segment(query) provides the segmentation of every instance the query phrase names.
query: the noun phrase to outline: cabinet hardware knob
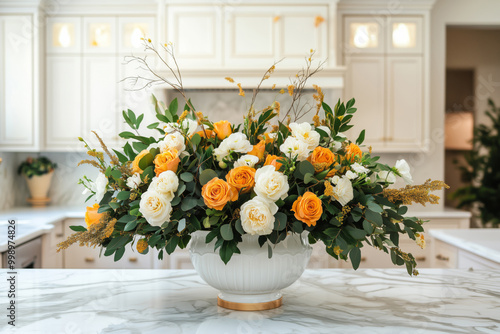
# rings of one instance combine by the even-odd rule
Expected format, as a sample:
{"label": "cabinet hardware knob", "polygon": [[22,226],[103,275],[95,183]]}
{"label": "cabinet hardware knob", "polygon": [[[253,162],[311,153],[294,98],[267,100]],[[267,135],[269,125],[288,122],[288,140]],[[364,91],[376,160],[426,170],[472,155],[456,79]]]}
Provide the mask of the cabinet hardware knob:
{"label": "cabinet hardware knob", "polygon": [[424,256],[419,256],[421,257],[416,257],[416,260],[419,261],[425,261],[426,259],[426,257]]}
{"label": "cabinet hardware knob", "polygon": [[84,258],[85,262],[90,263],[94,262],[96,260],[92,257],[86,257]]}
{"label": "cabinet hardware knob", "polygon": [[64,237],[64,233],[56,233],[55,236],[57,238],[59,238]]}
{"label": "cabinet hardware knob", "polygon": [[129,260],[129,262],[133,262],[133,263],[137,262],[138,258],[137,260],[137,257],[130,257]]}
{"label": "cabinet hardware knob", "polygon": [[449,261],[449,257],[446,257],[440,254],[439,253],[436,257],[436,259],[444,261]]}
{"label": "cabinet hardware knob", "polygon": [[361,257],[361,262],[366,262],[367,258],[365,257]]}

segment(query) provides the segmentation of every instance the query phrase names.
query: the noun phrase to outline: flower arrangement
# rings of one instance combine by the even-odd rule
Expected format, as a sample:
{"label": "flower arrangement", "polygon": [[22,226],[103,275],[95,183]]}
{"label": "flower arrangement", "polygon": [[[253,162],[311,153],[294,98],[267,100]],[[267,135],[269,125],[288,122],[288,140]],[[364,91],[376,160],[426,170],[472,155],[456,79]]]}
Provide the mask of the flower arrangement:
{"label": "flower arrangement", "polygon": [[29,157],[24,161],[22,162],[18,168],[18,174],[22,176],[22,174],[31,179],[33,176],[38,176],[50,173],[56,168],[57,168],[57,164],[51,162],[48,158],[44,157],[34,158]]}
{"label": "flower arrangement", "polygon": [[[226,121],[213,122],[195,108],[185,94],[178,68],[168,65],[176,62],[163,61],[176,79],[175,83],[156,74],[147,84],[163,81],[180,92],[187,102],[181,110],[176,98],[167,107],[153,97],[158,122],[146,126],[157,131],[160,138],[140,136],[142,117],[129,110],[123,112],[123,118],[133,131],[121,132],[120,136],[128,141],[121,150],[111,153],[99,137],[104,152],[96,151],[81,139],[93,160],[83,160],[101,170],[95,182],[85,177],[81,182],[99,203],[87,208],[85,219],[87,226],[71,226],[76,233],[59,245],[59,250],[74,244],[103,247],[105,256],[114,256],[115,262],[121,259],[128,244],[133,244],[139,253],[145,254],[151,249],[159,250],[159,260],[167,253],[171,254],[178,247],[185,249],[194,231],[208,230],[207,243],[216,240],[215,247],[224,263],[228,263],[233,255],[240,252],[238,246],[244,234],[259,235],[259,246],[267,245],[270,258],[274,245],[285,239],[287,234],[308,231],[310,243],[323,242],[327,253],[337,259],[350,260],[355,270],[360,264],[362,246],[373,246],[389,254],[396,265],[406,265],[409,274],[417,274],[415,258],[399,248],[399,235],[406,234],[424,247],[422,220],[405,216],[407,203],[436,203],[438,198],[429,192],[446,186],[442,181],[430,181],[414,187],[408,164],[402,159],[393,167],[376,162],[380,158],[371,154],[371,148],[362,150],[365,130],[353,141],[344,136],[356,111],[354,98],[346,103],[337,102],[333,108],[324,102],[321,88],[315,86],[313,110],[305,110],[300,101],[307,79],[321,67],[313,68],[310,56],[305,68],[298,73],[290,85],[278,92],[290,95],[291,105],[287,111],[281,110],[279,102],[257,109],[256,98],[262,82],[271,76],[276,64],[267,70],[253,95],[249,110],[242,124],[231,124]],[[409,185],[401,190],[390,188],[399,176]],[[298,121],[308,111],[314,112],[313,123]],[[146,48],[164,60],[151,41],[145,41]],[[143,58],[133,58],[155,74]],[[172,48],[165,44],[163,48],[174,60]],[[246,93],[238,82],[239,96]],[[104,157],[104,153],[109,157],[109,164]]]}

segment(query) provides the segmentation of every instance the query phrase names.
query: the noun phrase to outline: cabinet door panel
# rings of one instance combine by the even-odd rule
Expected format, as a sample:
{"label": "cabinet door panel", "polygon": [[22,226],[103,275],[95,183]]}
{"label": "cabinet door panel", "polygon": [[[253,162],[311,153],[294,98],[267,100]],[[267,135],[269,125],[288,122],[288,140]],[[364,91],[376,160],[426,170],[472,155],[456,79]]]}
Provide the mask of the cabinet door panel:
{"label": "cabinet door panel", "polygon": [[82,136],[83,122],[81,102],[81,84],[82,80],[81,69],[81,59],[78,57],[66,56],[48,56],[46,70],[46,102],[47,110],[46,130],[46,143],[49,148],[59,148],[80,147],[77,137]]}
{"label": "cabinet door panel", "polygon": [[118,127],[119,117],[117,99],[117,61],[116,57],[111,56],[107,57],[84,57],[84,64],[83,78],[84,86],[83,92],[84,100],[84,112],[86,119],[86,124],[84,136],[92,141],[96,141],[90,131],[96,131],[105,141],[108,144],[114,145],[118,140]]}
{"label": "cabinet door panel", "polygon": [[67,54],[77,54],[81,53],[82,48],[81,17],[58,17],[56,18],[52,17],[46,19],[47,26],[46,31],[46,52],[52,54],[52,53]]}
{"label": "cabinet door panel", "polygon": [[172,6],[168,8],[168,21],[167,40],[173,42],[173,46],[175,51],[176,59],[181,67],[202,68],[212,65],[222,65],[221,38],[221,11],[219,7],[211,6]]}
{"label": "cabinet door panel", "polygon": [[422,61],[420,57],[389,57],[387,60],[387,108],[388,112],[387,123],[387,147],[396,148],[417,148],[422,145],[423,117],[424,113],[423,108],[423,97],[422,76],[423,74]]}
{"label": "cabinet door panel", "polygon": [[105,53],[112,54],[116,52],[117,48],[116,18],[112,17],[84,17],[83,22],[84,47],[83,49],[84,53]]}
{"label": "cabinet door panel", "polygon": [[385,51],[385,33],[386,19],[382,16],[346,16],[344,19],[344,43],[343,48],[345,56],[352,56],[358,54],[383,54]]}
{"label": "cabinet door panel", "polygon": [[387,18],[387,52],[390,54],[421,54],[423,51],[423,21],[422,17],[416,17],[396,16]]}
{"label": "cabinet door panel", "polygon": [[266,8],[240,7],[227,9],[225,13],[226,18],[225,33],[225,57],[226,65],[235,67],[244,66],[271,66],[273,61],[277,59],[277,24],[273,12]]}
{"label": "cabinet door panel", "polygon": [[328,48],[327,39],[328,29],[327,31],[328,23],[324,13],[328,13],[327,7],[322,6],[302,6],[298,7],[290,7],[286,9],[280,19],[280,57],[285,57],[285,63],[289,66],[292,62],[298,65],[304,65],[304,58],[307,56],[311,49],[315,50],[314,58],[323,60],[326,56]]}
{"label": "cabinet door panel", "polygon": [[365,142],[373,146],[374,150],[383,148],[384,144],[384,124],[385,112],[384,89],[385,76],[384,65],[384,59],[380,57],[351,57],[347,59],[347,67],[345,93],[344,98],[346,101],[354,97],[356,101],[357,112],[355,114],[355,126],[350,132],[350,137],[355,139],[361,130],[366,129]]}
{"label": "cabinet door panel", "polygon": [[34,105],[33,96],[34,92],[33,87],[34,83],[33,76],[33,40],[20,33],[25,30],[26,25],[31,24],[31,16],[5,16],[0,18],[0,147],[4,146],[20,148],[34,146]]}

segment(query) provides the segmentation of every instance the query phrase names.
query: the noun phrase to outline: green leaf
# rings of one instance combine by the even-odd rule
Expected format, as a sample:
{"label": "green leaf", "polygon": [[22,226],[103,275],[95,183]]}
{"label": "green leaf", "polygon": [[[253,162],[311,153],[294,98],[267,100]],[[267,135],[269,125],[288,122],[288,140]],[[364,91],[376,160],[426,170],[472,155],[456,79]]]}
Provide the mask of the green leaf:
{"label": "green leaf", "polygon": [[123,256],[125,252],[125,247],[120,247],[122,248],[117,249],[114,256],[114,261],[116,262],[120,260]]}
{"label": "green leaf", "polygon": [[188,172],[183,172],[185,173],[180,174],[181,181],[182,180],[186,182],[191,182],[195,179],[194,178],[193,174],[192,174]]}
{"label": "green leaf", "polygon": [[361,144],[362,144],[365,138],[365,130],[363,129],[358,137],[356,141],[356,144],[360,145]]}
{"label": "green leaf", "polygon": [[351,250],[349,253],[349,257],[350,259],[354,270],[357,270],[361,261],[361,252],[359,248],[355,247],[351,249]]}
{"label": "green leaf", "polygon": [[168,108],[168,110],[172,116],[175,116],[177,114],[178,108],[178,101],[176,97],[174,100],[172,100]]}
{"label": "green leaf", "polygon": [[274,216],[275,218],[274,229],[278,231],[281,231],[285,229],[286,228],[287,220],[287,215],[281,212],[277,212]]}
{"label": "green leaf", "polygon": [[187,198],[184,198],[181,205],[181,209],[184,211],[188,211],[192,209],[197,206],[198,202],[196,198],[189,197],[185,197]]}
{"label": "green leaf", "polygon": [[113,179],[117,180],[121,178],[121,172],[117,169],[113,169],[115,170],[112,170],[110,174]]}
{"label": "green leaf", "polygon": [[151,153],[147,153],[144,157],[143,156],[139,162],[139,168],[142,170],[144,170],[149,166],[153,164],[154,157]]}
{"label": "green leaf", "polygon": [[204,185],[210,181],[214,178],[217,177],[217,173],[214,170],[210,169],[206,169],[202,172],[201,173],[199,179],[201,185]]}
{"label": "green leaf", "polygon": [[378,213],[372,211],[368,209],[366,209],[365,212],[365,218],[379,227],[382,226],[383,222],[382,216]]}
{"label": "green leaf", "polygon": [[119,136],[124,139],[129,139],[135,137],[135,134],[134,133],[125,131],[126,132],[123,132],[119,133]]}
{"label": "green leaf", "polygon": [[312,175],[314,174],[307,173],[306,175],[305,173],[304,179],[304,183],[308,184],[312,182],[317,182],[317,179]]}
{"label": "green leaf", "polygon": [[177,228],[178,232],[182,232],[185,229],[186,225],[186,220],[187,219],[183,218],[178,222],[178,224]]}
{"label": "green leaf", "polygon": [[398,208],[397,212],[399,215],[403,215],[407,213],[408,209],[408,207],[406,206],[400,206],[402,207]]}
{"label": "green leaf", "polygon": [[355,228],[351,226],[346,226],[345,229],[351,237],[352,237],[356,240],[361,240],[365,238],[366,234],[367,233],[363,230]]}
{"label": "green leaf", "polygon": [[272,257],[272,252],[273,254],[272,249],[272,248],[268,242],[268,258],[271,259]]}
{"label": "green leaf", "polygon": [[144,118],[144,114],[141,114],[137,119],[135,125],[136,125],[136,129],[139,129],[140,125]]}
{"label": "green leaf", "polygon": [[118,221],[118,222],[123,223],[127,223],[136,219],[137,219],[137,216],[131,215],[124,215],[126,216],[122,216]]}
{"label": "green leaf", "polygon": [[138,223],[138,221],[136,220],[132,220],[134,221],[130,221],[125,225],[124,230],[125,231],[131,231],[135,229]]}
{"label": "green leaf", "polygon": [[239,220],[238,218],[235,223],[235,227],[236,231],[242,235],[246,234],[246,233],[243,228],[241,222],[240,218]]}
{"label": "green leaf", "polygon": [[232,228],[231,224],[225,224],[221,226],[220,232],[223,239],[227,241],[233,240],[234,237]]}
{"label": "green leaf", "polygon": [[299,169],[301,174],[305,176],[305,175],[309,173],[314,175],[315,171],[314,167],[309,161],[305,160],[306,161],[301,161],[298,165],[298,169]]}
{"label": "green leaf", "polygon": [[171,206],[173,207],[177,205],[181,202],[181,198],[177,196],[171,201]]}
{"label": "green leaf", "polygon": [[157,128],[160,123],[158,122],[154,122],[156,123],[153,123],[147,126],[148,129],[153,129]]}
{"label": "green leaf", "polygon": [[193,145],[198,146],[201,141],[202,138],[201,137],[199,134],[195,133],[191,138],[191,142]]}
{"label": "green leaf", "polygon": [[118,193],[116,198],[119,200],[123,201],[129,199],[130,195],[130,191],[122,191]]}
{"label": "green leaf", "polygon": [[70,226],[70,229],[77,232],[83,232],[88,230],[85,227],[81,226]]}
{"label": "green leaf", "polygon": [[364,220],[363,223],[363,228],[369,235],[373,233],[374,229],[373,225],[369,222],[366,220]]}
{"label": "green leaf", "polygon": [[118,151],[114,149],[113,150],[114,152],[117,156],[120,162],[121,163],[123,164],[130,160],[125,156],[125,155]]}
{"label": "green leaf", "polygon": [[383,212],[383,208],[379,205],[375,203],[370,201],[367,205],[370,210],[374,212],[379,213],[379,214]]}
{"label": "green leaf", "polygon": [[180,238],[176,235],[175,235],[170,239],[168,240],[166,244],[165,249],[169,255],[173,253],[178,244]]}

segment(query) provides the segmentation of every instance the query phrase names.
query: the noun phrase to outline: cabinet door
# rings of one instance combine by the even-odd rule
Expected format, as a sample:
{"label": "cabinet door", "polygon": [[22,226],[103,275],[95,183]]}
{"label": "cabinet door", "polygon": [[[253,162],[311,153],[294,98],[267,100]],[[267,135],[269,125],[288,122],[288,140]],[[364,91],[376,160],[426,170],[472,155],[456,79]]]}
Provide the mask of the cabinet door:
{"label": "cabinet door", "polygon": [[244,66],[249,67],[269,68],[279,57],[277,53],[278,47],[278,23],[281,17],[266,7],[237,6],[239,7],[225,8],[225,65],[232,67],[239,68]]}
{"label": "cabinet door", "polygon": [[387,133],[387,148],[398,149],[419,149],[423,145],[422,141],[423,135],[423,93],[422,80],[423,72],[422,61],[421,57],[387,57],[387,117],[386,121]]}
{"label": "cabinet door", "polygon": [[385,23],[386,19],[382,16],[346,16],[344,19],[344,42],[343,49],[345,57],[352,56],[358,54],[383,54],[385,51]]}
{"label": "cabinet door", "polygon": [[113,56],[97,56],[95,57],[85,57],[83,68],[83,80],[84,84],[83,93],[84,99],[83,103],[84,107],[85,125],[84,137],[95,143],[95,136],[90,132],[95,130],[108,145],[115,146],[118,141],[119,126],[118,125],[120,120],[119,115],[117,96],[117,89],[118,85],[117,74],[117,58]]}
{"label": "cabinet door", "polygon": [[174,50],[177,61],[181,67],[190,68],[205,68],[208,66],[218,66],[222,65],[221,23],[222,19],[221,8],[217,6],[168,6],[167,22],[168,26],[167,35],[167,40],[173,43]]}
{"label": "cabinet door", "polygon": [[33,47],[34,39],[21,33],[26,27],[32,25],[32,16],[9,16],[0,16],[0,147],[19,148],[35,147],[35,127],[34,87],[34,60]]}
{"label": "cabinet door", "polygon": [[48,148],[53,149],[64,149],[68,148],[81,147],[77,137],[82,136],[83,122],[81,93],[82,95],[81,86],[82,79],[81,70],[81,58],[72,56],[47,56],[46,61],[46,110],[47,114],[46,125],[46,143]]}
{"label": "cabinet door", "polygon": [[358,134],[364,129],[366,130],[365,138],[365,142],[370,144],[376,150],[384,147],[385,127],[385,100],[384,96],[385,90],[384,86],[385,82],[384,59],[381,57],[360,56],[356,57],[350,57],[346,59],[347,70],[346,77],[345,95],[344,98],[346,101],[354,97],[356,100],[355,106],[357,110],[354,117],[354,126],[350,132],[350,137],[355,139]]}
{"label": "cabinet door", "polygon": [[279,22],[279,58],[285,58],[284,63],[287,66],[295,65],[296,66],[304,66],[304,59],[309,53],[311,49],[315,50],[314,58],[323,60],[327,57],[328,47],[327,39],[328,31],[328,24],[326,16],[328,12],[327,6],[296,6],[280,9]]}

